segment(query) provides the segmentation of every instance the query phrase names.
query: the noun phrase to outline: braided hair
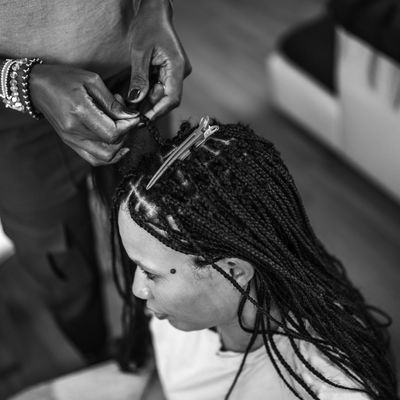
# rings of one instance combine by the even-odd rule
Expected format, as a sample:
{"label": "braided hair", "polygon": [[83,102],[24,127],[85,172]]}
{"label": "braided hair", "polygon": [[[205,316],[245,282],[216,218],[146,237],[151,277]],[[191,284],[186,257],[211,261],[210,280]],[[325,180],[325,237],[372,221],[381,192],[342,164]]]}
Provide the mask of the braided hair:
{"label": "braided hair", "polygon": [[[204,144],[191,152],[187,159],[175,162],[150,190],[146,190],[146,185],[163,161],[163,157],[196,129],[187,122],[183,123],[176,137],[162,144],[153,125],[146,121],[148,127],[160,144],[160,151],[156,154],[145,155],[139,166],[132,168],[128,164],[122,167],[122,178],[114,195],[112,212],[114,269],[117,286],[125,301],[123,319],[125,330],[130,336],[137,330],[142,329],[141,340],[145,340],[143,309],[130,293],[135,269],[130,266],[122,266],[122,272],[117,270],[117,247],[122,243],[117,233],[116,220],[121,202],[126,202],[131,217],[140,226],[168,247],[180,252],[197,256],[198,266],[210,265],[228,279],[241,294],[238,316],[241,327],[252,335],[240,367],[226,397],[231,394],[245,364],[247,355],[257,336],[262,335],[265,348],[278,374],[293,393],[300,399],[305,394],[313,399],[320,398],[284,358],[274,340],[276,334],[287,336],[295,355],[312,374],[332,386],[365,392],[374,400],[387,400],[398,399],[396,378],[388,358],[389,339],[386,328],[390,324],[389,319],[383,312],[366,304],[362,295],[350,282],[340,261],[329,254],[313,232],[294,182],[275,147],[268,141],[258,136],[248,127],[241,124],[219,124],[219,130]],[[299,341],[310,343],[353,381],[357,387],[348,388],[328,379],[306,359],[299,349]],[[255,271],[253,281],[256,295],[251,298],[249,288],[243,289],[233,278],[217,265],[216,261],[230,257],[239,258],[251,263]],[[257,308],[256,324],[250,329],[241,322],[241,314],[247,301]],[[138,367],[144,363],[146,355],[143,344],[136,346],[141,352],[125,349]],[[278,311],[280,318],[276,320],[271,312],[273,307]],[[288,373],[292,380],[293,384],[287,379]]]}

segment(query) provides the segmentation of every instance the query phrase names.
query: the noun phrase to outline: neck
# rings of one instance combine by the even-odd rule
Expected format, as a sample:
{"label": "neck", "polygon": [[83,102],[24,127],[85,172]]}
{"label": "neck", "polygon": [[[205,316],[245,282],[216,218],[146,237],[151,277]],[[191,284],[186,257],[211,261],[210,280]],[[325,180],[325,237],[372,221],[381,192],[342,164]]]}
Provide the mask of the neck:
{"label": "neck", "polygon": [[[220,336],[223,347],[224,350],[238,352],[245,352],[251,339],[252,333],[247,332],[242,329],[239,323],[238,316],[234,316],[236,317],[227,323],[217,326],[217,330]],[[254,306],[248,302],[247,302],[243,310],[241,319],[244,326],[253,331],[256,317],[256,310]],[[264,342],[263,338],[261,334],[257,334],[254,342],[249,351],[254,351],[262,346]],[[277,320],[278,316],[276,312],[272,311],[272,314]],[[272,323],[273,329],[277,328],[276,324]]]}
{"label": "neck", "polygon": [[[236,317],[236,321],[232,323],[217,327],[217,330],[220,336],[222,344],[223,350],[244,353],[246,350],[250,341],[252,334],[245,331],[241,328]],[[253,351],[261,347],[263,343],[263,338],[258,334],[256,338],[249,351]]]}

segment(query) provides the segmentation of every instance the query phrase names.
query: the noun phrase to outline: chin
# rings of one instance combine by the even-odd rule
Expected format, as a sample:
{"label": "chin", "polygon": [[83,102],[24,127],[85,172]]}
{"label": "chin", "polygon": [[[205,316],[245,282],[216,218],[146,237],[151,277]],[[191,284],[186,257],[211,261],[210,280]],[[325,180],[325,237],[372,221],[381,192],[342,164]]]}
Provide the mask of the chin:
{"label": "chin", "polygon": [[200,330],[208,328],[206,327],[201,324],[193,322],[182,321],[178,321],[173,319],[168,319],[169,323],[175,328],[179,330],[188,332],[193,331]]}

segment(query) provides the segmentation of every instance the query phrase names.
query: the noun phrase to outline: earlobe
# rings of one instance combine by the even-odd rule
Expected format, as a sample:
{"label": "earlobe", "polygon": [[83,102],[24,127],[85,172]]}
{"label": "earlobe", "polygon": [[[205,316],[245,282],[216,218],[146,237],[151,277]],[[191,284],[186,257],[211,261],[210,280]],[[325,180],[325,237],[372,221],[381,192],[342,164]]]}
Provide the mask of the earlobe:
{"label": "earlobe", "polygon": [[241,286],[244,287],[250,282],[254,275],[254,269],[252,265],[248,262],[244,260],[237,258],[225,258],[227,259],[220,260],[217,264],[222,268]]}

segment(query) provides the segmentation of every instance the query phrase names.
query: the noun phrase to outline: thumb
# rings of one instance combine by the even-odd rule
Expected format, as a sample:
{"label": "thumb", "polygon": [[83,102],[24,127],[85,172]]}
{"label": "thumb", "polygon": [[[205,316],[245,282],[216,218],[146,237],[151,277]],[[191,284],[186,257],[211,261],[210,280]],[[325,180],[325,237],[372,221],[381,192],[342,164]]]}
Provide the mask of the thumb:
{"label": "thumb", "polygon": [[101,79],[94,84],[85,86],[86,91],[93,99],[98,107],[108,116],[113,119],[122,119],[136,117],[137,112],[129,110],[125,105],[123,101],[121,102],[119,96],[113,96]]}
{"label": "thumb", "polygon": [[133,103],[138,103],[144,99],[149,89],[149,72],[151,57],[151,51],[145,51],[143,52],[133,52],[131,62],[131,75],[130,84],[127,101]]}

